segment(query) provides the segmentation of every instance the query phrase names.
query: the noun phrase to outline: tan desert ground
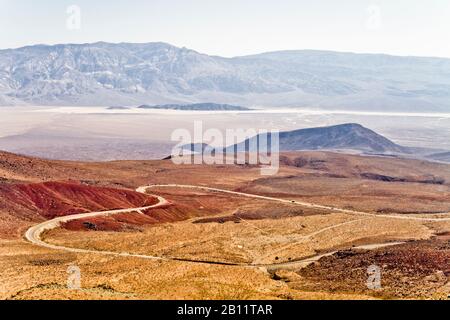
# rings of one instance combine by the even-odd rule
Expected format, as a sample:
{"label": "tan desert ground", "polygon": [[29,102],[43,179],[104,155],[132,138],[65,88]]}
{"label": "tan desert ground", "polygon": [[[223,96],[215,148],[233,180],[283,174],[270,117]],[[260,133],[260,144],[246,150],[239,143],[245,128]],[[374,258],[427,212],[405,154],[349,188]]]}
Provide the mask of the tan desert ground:
{"label": "tan desert ground", "polygon": [[[386,157],[370,157],[324,152],[296,152],[281,154],[281,168],[276,176],[261,176],[259,166],[237,165],[210,166],[202,165],[176,165],[169,161],[123,161],[100,163],[49,161],[0,152],[0,299],[447,299],[450,293],[450,165]],[[59,227],[44,231],[38,238],[47,246],[32,243],[24,236],[29,228],[53,219],[101,211],[128,209],[117,213],[64,221]],[[381,285],[370,288],[370,266],[379,268]],[[74,288],[69,285],[75,267],[80,271],[81,286]],[[168,203],[157,205],[162,198]]]}

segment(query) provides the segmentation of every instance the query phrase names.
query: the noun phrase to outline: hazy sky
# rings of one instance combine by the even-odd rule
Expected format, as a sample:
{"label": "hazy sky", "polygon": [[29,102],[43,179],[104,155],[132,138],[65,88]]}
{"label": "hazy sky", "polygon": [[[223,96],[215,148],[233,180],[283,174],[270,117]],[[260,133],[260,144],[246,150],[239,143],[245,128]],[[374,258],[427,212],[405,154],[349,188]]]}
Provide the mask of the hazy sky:
{"label": "hazy sky", "polygon": [[226,56],[232,56],[286,49],[319,49],[343,51],[385,53],[404,55],[435,56],[450,57],[450,0],[442,0],[258,0],[109,0],[70,0],[0,0],[0,48],[18,47],[31,44],[80,43],[101,41],[116,42],[146,42],[161,41],[190,48],[205,53]]}

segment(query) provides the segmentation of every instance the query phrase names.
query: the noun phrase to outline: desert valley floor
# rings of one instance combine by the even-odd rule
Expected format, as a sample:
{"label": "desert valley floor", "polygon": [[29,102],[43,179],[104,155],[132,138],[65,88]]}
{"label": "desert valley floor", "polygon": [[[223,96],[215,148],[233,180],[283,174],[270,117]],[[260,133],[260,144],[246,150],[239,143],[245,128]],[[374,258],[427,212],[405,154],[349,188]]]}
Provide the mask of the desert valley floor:
{"label": "desert valley floor", "polygon": [[[264,177],[257,166],[178,166],[169,161],[121,161],[102,163],[90,163],[44,160],[4,153],[0,155],[0,299],[317,299],[388,299],[409,298],[446,299],[450,293],[450,165],[422,161],[383,157],[366,157],[325,152],[296,152],[282,154],[280,171],[276,176]],[[57,250],[32,244],[23,236],[30,227],[54,218],[83,213],[151,206],[157,202],[156,195],[169,201],[158,208],[73,220],[42,234],[41,238],[46,244],[75,250]],[[367,287],[367,270],[373,264],[381,269],[381,288],[372,290]],[[68,269],[72,265],[81,269],[81,290],[67,289]],[[151,185],[144,194],[134,191],[139,187]]]}

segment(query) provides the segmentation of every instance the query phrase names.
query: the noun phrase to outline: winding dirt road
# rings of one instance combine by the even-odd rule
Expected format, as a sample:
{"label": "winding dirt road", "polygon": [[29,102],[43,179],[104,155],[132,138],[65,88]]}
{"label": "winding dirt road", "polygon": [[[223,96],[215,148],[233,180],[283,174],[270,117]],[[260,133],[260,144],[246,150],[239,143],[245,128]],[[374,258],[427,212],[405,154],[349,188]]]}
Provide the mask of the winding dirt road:
{"label": "winding dirt road", "polygon": [[162,258],[157,257],[124,253],[90,250],[73,248],[53,245],[45,242],[41,239],[43,233],[60,227],[64,223],[77,220],[102,216],[108,216],[125,213],[129,213],[134,211],[141,212],[146,210],[159,208],[170,204],[170,202],[159,196],[154,196],[158,199],[158,203],[150,206],[135,208],[115,210],[88,213],[59,217],[42,223],[32,227],[25,232],[25,238],[32,243],[39,246],[51,249],[79,253],[99,253],[107,255],[112,255],[144,258],[147,259],[152,259],[161,260]]}
{"label": "winding dirt road", "polygon": [[[103,216],[109,216],[124,213],[137,212],[141,212],[145,210],[154,209],[170,205],[170,202],[160,196],[152,195],[158,199],[158,203],[154,205],[145,207],[116,210],[89,213],[60,217],[47,221],[32,227],[26,231],[25,237],[28,241],[36,245],[50,249],[59,250],[76,253],[86,253],[139,258],[153,260],[169,260],[216,265],[218,264],[248,267],[263,267],[268,270],[278,268],[294,267],[302,268],[318,260],[323,257],[333,255],[336,251],[318,255],[299,260],[284,263],[266,264],[240,264],[200,261],[176,258],[166,258],[147,255],[141,255],[137,254],[81,249],[54,245],[44,242],[41,237],[44,232],[58,228],[64,223],[71,221],[88,218]],[[152,188],[179,188],[198,189],[213,192],[223,193],[252,198],[279,202],[306,207],[326,210],[354,215],[397,219],[401,219],[425,221],[450,221],[450,218],[425,218],[406,215],[378,215],[352,210],[342,209],[310,203],[251,194],[209,187],[189,185],[168,184],[166,185],[153,185],[140,187],[135,191],[147,194],[147,191]],[[354,249],[366,249],[370,250],[400,244],[399,242],[390,242],[379,244],[373,244],[357,247]],[[354,220],[325,228],[305,237],[306,238],[311,237],[318,233],[361,220]]]}

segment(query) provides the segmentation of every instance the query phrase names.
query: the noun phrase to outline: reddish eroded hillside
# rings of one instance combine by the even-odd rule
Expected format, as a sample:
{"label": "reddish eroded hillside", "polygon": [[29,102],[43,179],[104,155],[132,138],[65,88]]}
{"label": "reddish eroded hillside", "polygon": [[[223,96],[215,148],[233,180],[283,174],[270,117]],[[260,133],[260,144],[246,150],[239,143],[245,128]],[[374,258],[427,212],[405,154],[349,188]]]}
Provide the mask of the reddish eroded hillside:
{"label": "reddish eroded hillside", "polygon": [[0,199],[2,199],[1,207],[8,209],[14,208],[14,211],[27,211],[43,217],[47,219],[51,219],[58,216],[62,216],[94,211],[100,211],[148,206],[157,203],[156,198],[128,190],[89,186],[77,183],[65,182],[46,182],[48,183],[26,184],[10,184],[0,185]]}
{"label": "reddish eroded hillside", "polygon": [[166,192],[159,190],[153,191],[169,200],[171,204],[163,207],[141,211],[142,213],[133,212],[109,216],[105,216],[71,221],[63,225],[64,229],[75,231],[138,231],[142,229],[141,227],[189,220],[189,219],[215,216],[227,210],[234,210],[238,207],[251,203],[247,199],[240,197],[232,197],[222,194],[212,194],[204,192],[180,190],[174,189]]}
{"label": "reddish eroded hillside", "polygon": [[135,231],[140,231],[142,226],[146,226],[183,221],[187,220],[191,218],[200,217],[217,214],[221,211],[216,208],[206,208],[200,209],[202,206],[196,201],[192,201],[189,205],[171,201],[172,205],[163,206],[155,209],[143,210],[140,212],[133,212],[114,215],[75,220],[62,224],[65,229],[73,231],[126,231],[130,232]]}
{"label": "reddish eroded hillside", "polygon": [[33,183],[61,179],[66,179],[71,176],[73,176],[75,172],[82,172],[81,169],[74,168],[74,163],[58,161],[52,161],[8,153],[9,152],[0,151],[0,182],[26,182]]}

